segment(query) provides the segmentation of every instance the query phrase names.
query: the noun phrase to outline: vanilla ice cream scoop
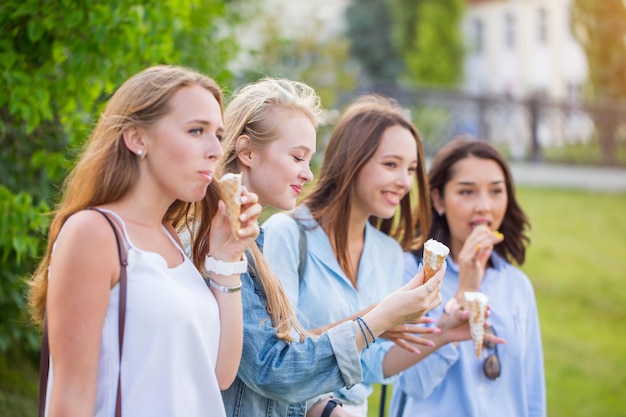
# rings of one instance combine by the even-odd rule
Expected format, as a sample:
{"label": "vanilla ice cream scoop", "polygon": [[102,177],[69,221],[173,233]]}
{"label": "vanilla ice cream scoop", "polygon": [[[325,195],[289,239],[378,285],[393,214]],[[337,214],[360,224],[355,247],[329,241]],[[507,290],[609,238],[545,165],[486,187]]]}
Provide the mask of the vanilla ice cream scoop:
{"label": "vanilla ice cream scoop", "polygon": [[449,253],[449,247],[438,241],[430,238],[424,245],[423,257],[424,261],[423,269],[424,271],[424,283],[426,283],[435,273],[444,262]]}

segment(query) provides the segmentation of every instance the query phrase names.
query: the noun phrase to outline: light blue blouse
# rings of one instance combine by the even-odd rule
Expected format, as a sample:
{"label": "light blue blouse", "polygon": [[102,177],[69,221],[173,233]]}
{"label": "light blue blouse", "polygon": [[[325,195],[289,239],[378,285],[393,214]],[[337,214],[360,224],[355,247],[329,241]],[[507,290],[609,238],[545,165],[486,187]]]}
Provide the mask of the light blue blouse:
{"label": "light blue blouse", "polygon": [[[299,230],[297,223],[290,215],[281,213],[273,215],[263,225],[265,232],[264,252],[267,260],[282,281],[287,294],[293,305],[298,307],[301,323],[309,329],[320,327],[343,319],[379,301],[401,285],[403,266],[401,247],[397,241],[378,230],[368,223],[365,229],[365,241],[357,275],[357,289],[353,287],[349,279],[341,269],[331,246],[329,238],[324,231],[311,216],[307,206],[300,206],[294,215],[302,222],[306,229],[307,245],[306,266],[301,284],[298,276],[299,254],[298,250]],[[384,356],[393,343],[378,338],[376,342],[362,352],[363,382],[349,389],[342,389],[333,393],[337,398],[353,403],[364,402],[372,392],[371,383],[391,383],[395,378],[383,378],[382,364]]]}
{"label": "light blue blouse", "polygon": [[[496,417],[506,416],[527,417],[544,417],[546,413],[546,400],[544,368],[540,327],[533,287],[524,273],[494,253],[491,258],[494,266],[488,269],[479,290],[488,296],[491,314],[489,320],[498,336],[506,340],[506,344],[497,346],[497,350],[501,365],[501,375],[496,381],[486,378],[482,369],[484,359],[490,351],[483,350],[483,359],[478,360],[475,355],[472,341],[459,342],[458,347],[447,344],[417,364],[405,371],[394,385],[390,417],[409,416],[413,417],[438,415],[445,416],[465,416]],[[441,292],[444,302],[457,292],[459,267],[448,257],[446,275],[443,281]],[[419,269],[413,254],[405,253],[405,267],[404,280],[408,281]],[[443,313],[443,304],[428,314],[437,320]]]}

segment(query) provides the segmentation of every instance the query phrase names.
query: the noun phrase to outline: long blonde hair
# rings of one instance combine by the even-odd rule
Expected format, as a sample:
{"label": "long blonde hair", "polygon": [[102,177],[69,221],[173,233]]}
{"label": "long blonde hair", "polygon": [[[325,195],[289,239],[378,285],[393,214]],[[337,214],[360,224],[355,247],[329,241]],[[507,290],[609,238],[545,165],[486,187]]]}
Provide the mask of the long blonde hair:
{"label": "long blonde hair", "polygon": [[[222,144],[224,152],[218,170],[218,177],[228,172],[237,173],[241,171],[236,148],[237,139],[242,135],[248,135],[248,146],[254,150],[261,150],[278,137],[282,113],[278,109],[297,112],[309,118],[312,124],[317,128],[322,113],[320,99],[311,87],[301,82],[278,78],[264,78],[256,82],[246,85],[236,90],[224,114],[225,135]],[[299,322],[278,278],[273,272],[258,247],[254,244],[250,250],[254,263],[252,272],[259,277],[265,291],[268,303],[267,310],[279,338],[286,341],[292,341],[291,330],[294,329],[301,337],[310,335]],[[204,257],[208,252],[208,247],[197,238],[193,257],[197,266],[201,268]],[[197,232],[200,237],[207,233],[211,217],[203,213]],[[211,208],[207,198],[202,204],[211,211],[217,208]]]}
{"label": "long blonde hair", "polygon": [[[123,139],[123,132],[132,127],[150,127],[161,119],[170,111],[169,102],[172,96],[180,89],[187,86],[199,86],[209,91],[217,100],[222,109],[223,97],[220,87],[214,80],[192,70],[178,66],[158,65],[146,69],[125,81],[112,96],[85,145],[84,150],[76,165],[64,181],[61,200],[56,209],[49,229],[46,253],[29,282],[29,303],[34,321],[41,324],[45,311],[47,287],[47,273],[50,262],[52,247],[64,223],[71,215],[88,207],[114,202],[123,197],[132,187],[138,179],[139,169],[137,156],[128,150]],[[169,208],[163,221],[171,221],[184,215],[191,205],[177,199]],[[211,196],[215,196],[215,192],[210,192]]]}
{"label": "long blonde hair", "polygon": [[301,202],[309,208],[314,219],[323,227],[329,231],[329,236],[337,253],[338,263],[349,278],[354,276],[348,258],[348,221],[352,202],[351,198],[359,172],[372,157],[380,145],[384,131],[390,127],[398,125],[410,131],[417,144],[417,166],[415,186],[418,192],[416,207],[412,207],[411,192],[404,196],[400,202],[400,210],[390,220],[372,217],[368,220],[380,230],[398,240],[404,250],[414,249],[423,243],[424,237],[421,233],[416,235],[415,230],[428,230],[431,223],[430,198],[425,165],[425,157],[421,138],[417,129],[410,120],[406,112],[395,100],[374,94],[360,96],[345,110],[332,132],[324,154],[323,162],[314,187]]}

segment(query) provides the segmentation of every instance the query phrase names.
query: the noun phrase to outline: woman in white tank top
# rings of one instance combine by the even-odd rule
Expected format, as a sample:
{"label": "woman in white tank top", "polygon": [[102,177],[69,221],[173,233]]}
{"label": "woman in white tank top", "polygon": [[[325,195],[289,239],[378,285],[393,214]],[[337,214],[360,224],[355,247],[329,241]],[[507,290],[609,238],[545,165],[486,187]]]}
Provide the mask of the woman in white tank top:
{"label": "woman in white tank top", "polygon": [[[47,322],[50,351],[50,369],[45,410],[47,416],[114,416],[118,405],[118,375],[121,375],[121,413],[127,416],[225,416],[220,391],[232,384],[240,360],[242,341],[242,312],[239,274],[247,269],[244,253],[260,232],[256,221],[261,210],[256,195],[242,190],[239,236],[233,236],[219,188],[212,180],[222,153],[220,142],[222,133],[222,92],[213,79],[177,66],[154,66],[128,79],[110,99],[73,171],[66,180],[63,197],[50,227],[48,249],[31,282],[30,300],[36,320]],[[210,248],[207,268],[211,275],[211,286],[182,250],[175,228],[186,221],[193,203],[206,197],[215,206],[211,228],[201,245]],[[103,213],[112,220],[123,239],[128,257],[126,309],[122,359],[119,354],[118,316],[120,263],[115,236]],[[88,207],[100,208],[100,214]]]}

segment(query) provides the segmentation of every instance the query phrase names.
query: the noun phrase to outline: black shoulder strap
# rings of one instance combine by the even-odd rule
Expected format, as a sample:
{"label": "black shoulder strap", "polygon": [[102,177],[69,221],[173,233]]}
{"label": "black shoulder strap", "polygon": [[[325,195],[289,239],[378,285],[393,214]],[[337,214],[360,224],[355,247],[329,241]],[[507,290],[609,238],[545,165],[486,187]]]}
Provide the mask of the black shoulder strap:
{"label": "black shoulder strap", "polygon": [[[121,365],[123,346],[126,307],[127,285],[127,276],[126,271],[127,263],[127,254],[123,239],[114,223],[106,213],[96,208],[88,208],[100,212],[105,218],[111,226],[115,234],[117,244],[120,263],[120,272],[119,283],[120,287],[119,298],[119,312],[118,325],[119,347],[119,355],[120,367],[118,375],[118,381],[116,407],[116,417],[121,417]],[[43,417],[45,413],[45,408],[50,356],[49,353],[47,321],[46,315],[44,318],[41,353],[40,358],[39,400],[38,416]]]}

